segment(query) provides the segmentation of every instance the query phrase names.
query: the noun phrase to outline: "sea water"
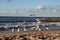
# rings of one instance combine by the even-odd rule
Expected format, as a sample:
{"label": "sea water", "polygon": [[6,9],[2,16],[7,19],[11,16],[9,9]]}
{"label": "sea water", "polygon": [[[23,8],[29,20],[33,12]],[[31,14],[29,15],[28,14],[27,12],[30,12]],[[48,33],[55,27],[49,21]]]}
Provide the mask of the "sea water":
{"label": "sea water", "polygon": [[[0,16],[0,24],[5,24],[12,23],[23,22],[27,22],[27,24],[31,24],[32,21],[32,23],[37,21],[35,20],[38,18],[40,18],[38,17],[19,17],[7,16]],[[56,27],[55,24],[53,25],[49,25],[48,27],[50,30],[53,29],[60,29],[60,26],[57,25]],[[2,30],[0,28],[0,32],[7,31],[5,32],[9,31],[12,31],[12,29]],[[42,26],[39,27],[43,30],[47,29],[45,28],[47,27]],[[46,22],[42,21],[41,24],[48,24],[50,22]],[[20,31],[23,31],[24,29],[24,27],[22,27],[21,26]],[[31,28],[26,29],[29,31],[30,29]],[[16,32],[18,29],[15,29]],[[42,18],[44,17],[40,17],[41,19]],[[51,21],[51,23],[52,23],[52,22]],[[56,23],[56,22],[55,21],[55,23]]]}

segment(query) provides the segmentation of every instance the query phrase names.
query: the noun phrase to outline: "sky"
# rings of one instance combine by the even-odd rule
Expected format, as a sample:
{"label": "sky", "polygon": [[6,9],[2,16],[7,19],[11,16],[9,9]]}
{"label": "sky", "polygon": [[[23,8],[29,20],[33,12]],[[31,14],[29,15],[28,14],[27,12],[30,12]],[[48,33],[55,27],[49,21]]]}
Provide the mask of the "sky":
{"label": "sky", "polygon": [[[17,9],[22,9],[27,8],[25,9],[32,8],[36,8],[38,6],[60,6],[60,0],[0,0],[0,12],[2,10],[6,10],[6,9],[10,10]],[[5,13],[1,13],[3,14],[0,14],[1,15],[5,15]],[[11,14],[11,13],[10,12],[10,14]]]}
{"label": "sky", "polygon": [[45,6],[49,5],[47,6],[51,6],[60,5],[60,0],[11,0],[10,2],[6,0],[4,1],[0,0],[0,7],[3,8],[33,8],[37,6],[38,5]]}

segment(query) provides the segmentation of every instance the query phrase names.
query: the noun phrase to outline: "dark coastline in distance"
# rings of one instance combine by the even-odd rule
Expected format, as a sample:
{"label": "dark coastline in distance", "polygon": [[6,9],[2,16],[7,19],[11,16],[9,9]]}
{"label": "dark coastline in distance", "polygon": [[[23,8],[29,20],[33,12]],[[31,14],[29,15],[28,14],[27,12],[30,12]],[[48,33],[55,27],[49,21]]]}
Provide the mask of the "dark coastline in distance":
{"label": "dark coastline in distance", "polygon": [[40,21],[52,22],[60,22],[60,17],[38,17],[26,16],[0,16],[0,23],[3,22],[21,22],[25,21],[32,22],[36,21],[37,18],[40,18],[42,20]]}

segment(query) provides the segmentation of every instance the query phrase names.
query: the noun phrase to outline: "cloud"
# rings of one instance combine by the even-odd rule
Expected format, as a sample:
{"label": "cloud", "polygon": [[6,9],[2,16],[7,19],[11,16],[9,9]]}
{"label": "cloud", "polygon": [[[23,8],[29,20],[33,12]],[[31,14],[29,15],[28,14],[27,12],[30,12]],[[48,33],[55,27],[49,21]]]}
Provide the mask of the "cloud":
{"label": "cloud", "polygon": [[52,10],[55,12],[56,12],[56,9]]}
{"label": "cloud", "polygon": [[39,6],[39,5],[35,8],[38,10],[42,9],[43,7],[44,6]]}
{"label": "cloud", "polygon": [[44,17],[42,16],[47,17],[58,17],[56,16],[60,17],[60,9],[56,9],[59,7],[56,8],[52,7],[47,6],[49,7],[45,6],[37,6],[35,10],[35,8],[29,9],[25,8],[27,9],[19,9],[7,10],[9,9],[0,11],[1,14],[0,15],[6,15],[6,14],[11,16],[11,15],[24,16],[30,16],[28,15],[33,16],[40,16]]}

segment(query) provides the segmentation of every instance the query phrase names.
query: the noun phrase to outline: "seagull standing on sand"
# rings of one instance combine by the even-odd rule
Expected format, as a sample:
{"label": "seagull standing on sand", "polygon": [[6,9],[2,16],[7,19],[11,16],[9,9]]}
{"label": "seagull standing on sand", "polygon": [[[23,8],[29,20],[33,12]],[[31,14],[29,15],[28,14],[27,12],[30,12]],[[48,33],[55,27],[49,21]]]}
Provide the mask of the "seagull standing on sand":
{"label": "seagull standing on sand", "polygon": [[36,19],[37,23],[36,29],[42,30],[39,28],[40,23],[41,23],[40,19]]}
{"label": "seagull standing on sand", "polygon": [[12,28],[12,32],[14,32],[14,28]]}
{"label": "seagull standing on sand", "polygon": [[17,32],[21,31],[20,30],[20,28],[18,28]]}
{"label": "seagull standing on sand", "polygon": [[26,27],[25,22],[24,20],[23,24],[24,28],[24,31],[27,31],[25,27]]}

